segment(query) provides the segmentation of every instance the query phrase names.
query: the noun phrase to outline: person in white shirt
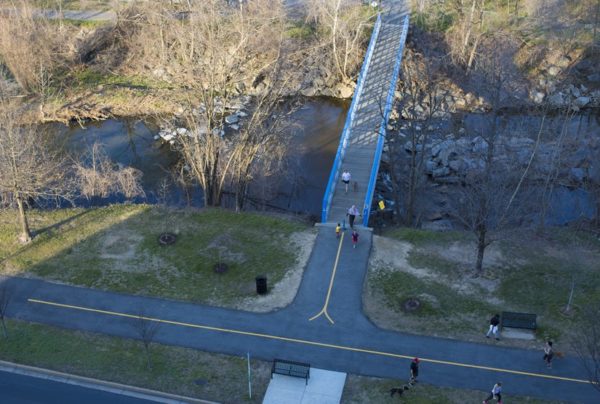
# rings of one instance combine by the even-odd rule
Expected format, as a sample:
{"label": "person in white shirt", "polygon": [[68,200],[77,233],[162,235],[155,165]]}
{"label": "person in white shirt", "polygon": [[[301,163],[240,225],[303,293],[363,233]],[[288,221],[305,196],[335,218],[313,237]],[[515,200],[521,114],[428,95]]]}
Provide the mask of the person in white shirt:
{"label": "person in white shirt", "polygon": [[354,222],[357,215],[358,217],[359,213],[359,212],[356,206],[354,205],[353,204],[349,210],[348,209],[347,215],[349,220],[349,224],[351,229],[354,229]]}
{"label": "person in white shirt", "polygon": [[502,399],[501,395],[502,389],[502,384],[499,382],[494,385],[492,390],[488,397],[483,401],[483,404],[487,404],[490,399],[496,398],[498,403],[498,404],[502,404]]}
{"label": "person in white shirt", "polygon": [[345,185],[345,193],[349,192],[348,191],[348,187],[351,180],[351,176],[350,172],[346,170],[346,171],[343,172],[341,177],[342,179],[342,181]]}

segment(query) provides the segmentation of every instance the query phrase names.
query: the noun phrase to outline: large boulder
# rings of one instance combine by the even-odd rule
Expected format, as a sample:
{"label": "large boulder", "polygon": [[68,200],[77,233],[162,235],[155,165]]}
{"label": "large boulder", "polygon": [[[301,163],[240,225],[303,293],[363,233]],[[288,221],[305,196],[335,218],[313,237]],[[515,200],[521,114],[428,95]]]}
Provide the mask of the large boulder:
{"label": "large boulder", "polygon": [[564,96],[561,92],[559,92],[552,94],[548,99],[548,101],[552,106],[557,107],[564,107],[567,103]]}
{"label": "large boulder", "polygon": [[590,97],[583,96],[579,96],[581,97],[576,98],[574,102],[574,103],[577,107],[582,108],[586,106],[590,103],[591,99]]}

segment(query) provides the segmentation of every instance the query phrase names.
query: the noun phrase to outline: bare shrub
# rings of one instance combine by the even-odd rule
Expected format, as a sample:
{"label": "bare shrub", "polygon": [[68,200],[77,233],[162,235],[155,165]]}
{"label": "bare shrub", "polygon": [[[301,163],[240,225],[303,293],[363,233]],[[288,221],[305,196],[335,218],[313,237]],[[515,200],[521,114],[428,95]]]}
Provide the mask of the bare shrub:
{"label": "bare shrub", "polygon": [[24,91],[46,95],[69,60],[71,37],[69,32],[62,25],[56,24],[46,18],[34,9],[29,0],[15,0],[9,5],[3,5],[4,12],[0,14],[0,57]]}
{"label": "bare shrub", "polygon": [[141,179],[142,175],[141,171],[131,167],[122,167],[112,162],[104,150],[102,145],[98,143],[94,143],[92,147],[75,163],[75,172],[78,188],[82,196],[87,198],[100,197],[104,198],[114,194],[120,193],[128,199],[145,195],[144,191],[141,185]]}

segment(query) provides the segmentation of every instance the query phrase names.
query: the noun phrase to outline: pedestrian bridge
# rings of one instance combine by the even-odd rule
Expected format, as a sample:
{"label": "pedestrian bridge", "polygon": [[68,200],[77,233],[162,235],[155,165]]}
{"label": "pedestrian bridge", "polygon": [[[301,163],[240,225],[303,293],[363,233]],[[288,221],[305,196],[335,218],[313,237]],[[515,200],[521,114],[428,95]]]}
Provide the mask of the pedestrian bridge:
{"label": "pedestrian bridge", "polygon": [[[322,222],[343,222],[347,210],[355,204],[362,213],[362,225],[367,226],[380,162],[385,140],[387,123],[393,102],[396,85],[400,70],[403,51],[409,25],[409,10],[405,0],[390,0],[383,4],[384,10],[378,15],[360,73],[351,105],[342,134],[323,200],[322,211]],[[349,171],[352,176],[352,182],[346,193],[340,177],[343,171]]]}

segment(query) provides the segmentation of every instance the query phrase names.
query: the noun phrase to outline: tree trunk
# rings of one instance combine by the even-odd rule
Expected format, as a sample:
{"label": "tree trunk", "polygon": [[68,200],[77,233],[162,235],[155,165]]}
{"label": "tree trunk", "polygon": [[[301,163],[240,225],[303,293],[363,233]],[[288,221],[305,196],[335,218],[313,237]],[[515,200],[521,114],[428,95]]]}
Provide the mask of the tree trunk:
{"label": "tree trunk", "polygon": [[16,199],[19,213],[19,217],[21,225],[21,235],[18,239],[23,243],[29,243],[31,240],[31,234],[26,214],[25,210],[24,203],[21,196],[17,194]]}
{"label": "tree trunk", "polygon": [[483,263],[484,253],[487,245],[486,241],[486,237],[487,227],[484,222],[478,225],[478,231],[477,254],[477,258],[476,262],[475,269],[477,275],[481,275],[483,272]]}

